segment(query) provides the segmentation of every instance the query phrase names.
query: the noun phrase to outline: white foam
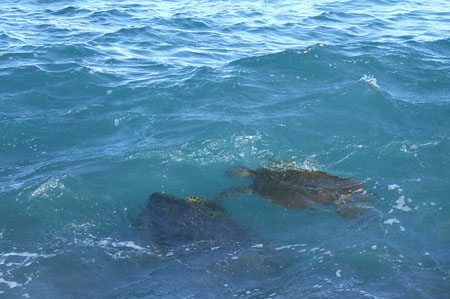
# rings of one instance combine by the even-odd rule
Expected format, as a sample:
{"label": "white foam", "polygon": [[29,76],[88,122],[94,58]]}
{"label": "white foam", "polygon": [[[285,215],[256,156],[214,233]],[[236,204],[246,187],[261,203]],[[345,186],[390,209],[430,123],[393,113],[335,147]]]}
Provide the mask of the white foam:
{"label": "white foam", "polygon": [[112,246],[117,248],[118,247],[123,247],[130,248],[138,250],[146,250],[146,248],[140,246],[135,244],[133,241],[124,241],[120,242],[111,242],[111,244]]}
{"label": "white foam", "polygon": [[399,188],[401,187],[397,184],[391,184],[389,185],[388,186],[388,190],[394,190]]}
{"label": "white foam", "polygon": [[16,256],[23,257],[27,257],[34,258],[39,256],[39,254],[38,253],[20,252],[11,252],[9,253],[5,253],[0,256],[5,257]]}
{"label": "white foam", "polygon": [[363,297],[367,297],[375,299],[381,299],[384,297],[380,297],[370,294],[367,292],[363,290],[358,291],[365,296]]}
{"label": "white foam", "polygon": [[401,222],[397,219],[395,218],[391,218],[386,220],[385,219],[384,224],[392,225],[394,224],[398,224]]}
{"label": "white foam", "polygon": [[96,225],[94,223],[90,222],[86,222],[86,223],[79,224],[71,223],[67,225],[69,227],[75,229],[79,229],[86,230],[91,227],[95,227]]}
{"label": "white foam", "polygon": [[338,276],[338,278],[342,276],[341,275],[342,270],[338,269],[335,274],[337,278]]}
{"label": "white foam", "polygon": [[366,75],[365,73],[361,79],[360,77],[360,81],[363,81],[374,87],[379,88],[379,85],[377,83],[377,79],[371,75]]}
{"label": "white foam", "polygon": [[307,47],[300,50],[295,51],[300,54],[305,54],[311,51],[312,49],[312,47]]}
{"label": "white foam", "polygon": [[60,182],[60,179],[53,177],[46,182],[40,185],[37,189],[32,192],[31,196],[33,197],[44,196],[48,196],[47,192],[53,189],[65,189],[65,185],[64,184]]}
{"label": "white foam", "polygon": [[32,281],[32,278],[30,277],[28,277],[26,281],[23,283],[18,283],[14,281],[10,281],[3,279],[5,278],[0,277],[0,284],[5,284],[11,289],[21,286],[27,285],[28,283]]}
{"label": "white foam", "polygon": [[132,254],[136,253],[143,254],[155,254],[154,251],[147,247],[143,247],[138,245],[132,241],[117,241],[110,238],[104,238],[96,241],[94,236],[90,235],[90,238],[83,240],[79,240],[75,239],[76,244],[80,243],[86,246],[97,246],[101,247],[105,249],[107,254],[115,258],[128,258]]}
{"label": "white foam", "polygon": [[298,166],[303,169],[310,170],[315,171],[313,170],[318,170],[318,167],[315,166],[319,164],[316,160],[317,155],[316,154],[312,154],[308,156],[307,156],[303,162]]}
{"label": "white foam", "polygon": [[250,247],[254,248],[263,248],[264,245],[262,244],[255,244]]}
{"label": "white foam", "polygon": [[2,278],[0,278],[0,284],[2,283],[8,285],[9,288],[11,289],[17,287],[22,285],[18,283],[13,281],[8,281]]}
{"label": "white foam", "polygon": [[285,249],[293,249],[300,246],[301,247],[303,247],[307,245],[307,244],[302,243],[304,244],[294,244],[288,245],[277,247],[274,249],[277,251]]}
{"label": "white foam", "polygon": [[393,207],[395,208],[406,212],[411,211],[411,208],[407,206],[405,202],[405,198],[404,196],[400,196],[398,200],[396,201],[397,205]]}
{"label": "white foam", "polygon": [[[11,252],[7,253],[1,253],[0,256],[0,265],[2,265],[6,263],[7,266],[18,265],[23,266],[27,266],[31,265],[34,259],[41,258],[47,258],[55,256],[55,254],[44,254],[25,252]],[[23,259],[20,262],[17,258],[13,259],[15,261],[13,262],[8,262],[8,257],[19,257]]]}
{"label": "white foam", "polygon": [[[134,249],[140,251],[145,251],[148,249],[147,248],[140,246],[136,244],[132,241],[112,241],[111,238],[105,238],[96,242],[97,246],[98,245],[102,247],[107,247],[109,246],[115,248],[127,248]],[[91,245],[96,244],[92,240],[88,240],[84,243],[88,245]]]}

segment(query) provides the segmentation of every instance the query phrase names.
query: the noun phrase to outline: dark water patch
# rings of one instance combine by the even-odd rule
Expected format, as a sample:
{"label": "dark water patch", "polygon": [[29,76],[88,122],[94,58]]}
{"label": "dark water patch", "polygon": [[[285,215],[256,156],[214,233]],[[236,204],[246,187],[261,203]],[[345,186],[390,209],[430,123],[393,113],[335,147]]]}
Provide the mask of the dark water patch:
{"label": "dark water patch", "polygon": [[160,38],[157,31],[150,26],[145,26],[141,27],[122,28],[115,32],[111,33],[107,33],[93,40],[98,43],[110,42],[113,43],[121,40],[121,38],[126,37],[126,40],[133,40],[136,42],[144,42],[155,41]]}
{"label": "dark water patch", "polygon": [[62,28],[57,24],[39,23],[34,26],[37,30],[48,32],[51,33],[60,33],[67,34],[71,32],[71,30],[67,28]]}
{"label": "dark water patch", "polygon": [[97,50],[86,44],[73,44],[71,45],[60,44],[44,48],[41,50],[45,51],[49,58],[54,59],[60,61],[71,61],[87,57],[86,58],[94,56],[98,54]]}
{"label": "dark water patch", "polygon": [[51,11],[53,10],[45,10],[46,13],[51,14],[57,16],[62,16],[69,17],[80,16],[88,14],[91,11],[89,10],[74,6],[67,6],[67,7],[57,10]]}
{"label": "dark water patch", "polygon": [[124,18],[131,18],[134,16],[133,15],[129,13],[129,10],[119,9],[110,9],[106,10],[100,10],[93,12],[88,17],[95,21],[101,21],[108,20],[111,18],[119,18],[117,19]]}
{"label": "dark water patch", "polygon": [[316,16],[310,17],[307,19],[316,20],[321,23],[322,22],[340,22],[344,23],[350,19],[367,19],[372,18],[372,16],[368,14],[360,13],[348,13],[340,11],[325,11],[327,12],[323,12]]}
{"label": "dark water patch", "polygon": [[21,65],[22,64],[23,65],[30,64],[30,62],[35,62],[37,61],[35,53],[26,51],[9,51],[8,53],[4,53],[4,54],[0,56],[0,60],[3,64],[3,66],[1,70],[5,72],[6,73],[8,73],[8,68],[5,68],[6,65],[17,67]]}
{"label": "dark water patch", "polygon": [[[8,73],[8,78],[4,77],[1,81],[6,91],[13,92],[18,86],[30,90],[34,90],[35,94],[28,97],[20,98],[14,100],[27,102],[32,105],[42,105],[43,103],[36,100],[48,96],[55,97],[65,97],[70,94],[69,98],[82,97],[89,95],[90,97],[107,96],[109,88],[105,84],[114,78],[112,75],[97,73],[92,74],[86,69],[78,71],[80,67],[65,69],[60,69],[52,65],[53,72],[49,72],[45,70],[45,66],[24,66],[19,69],[15,68],[8,68],[1,71]],[[45,91],[43,90],[52,85],[52,90]],[[87,77],[90,80],[84,81]]]}
{"label": "dark water patch", "polygon": [[[319,44],[314,46],[299,50],[288,50],[283,52],[272,54],[264,55],[260,57],[256,57],[244,58],[230,63],[229,66],[236,66],[239,68],[247,68],[260,70],[262,71],[271,69],[278,72],[284,71],[298,74],[314,76],[314,71],[316,74],[323,73],[327,73],[323,67],[329,61],[336,61],[335,57],[332,57],[333,54],[324,49]],[[313,62],[322,68],[311,69],[306,67]],[[319,61],[319,55],[321,56]]]}
{"label": "dark water patch", "polygon": [[195,30],[206,30],[211,28],[205,21],[200,19],[191,17],[185,14],[183,14],[177,13],[172,16],[170,20],[172,24],[176,26],[184,29]]}
{"label": "dark water patch", "polygon": [[0,32],[0,44],[4,46],[5,48],[9,46],[14,46],[18,44],[22,44],[23,42],[20,38],[16,37],[10,35],[5,32]]}
{"label": "dark water patch", "polygon": [[433,41],[417,42],[411,42],[407,44],[418,52],[422,51],[426,49],[425,55],[428,57],[430,56],[434,58],[440,58],[442,62],[448,62],[449,58],[448,54],[450,50],[450,38],[445,38],[439,39]]}

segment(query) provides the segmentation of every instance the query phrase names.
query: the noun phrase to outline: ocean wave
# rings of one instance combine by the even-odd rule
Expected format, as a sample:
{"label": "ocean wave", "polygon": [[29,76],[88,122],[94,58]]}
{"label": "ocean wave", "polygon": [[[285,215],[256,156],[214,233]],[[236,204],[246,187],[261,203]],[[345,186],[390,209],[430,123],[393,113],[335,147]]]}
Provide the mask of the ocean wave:
{"label": "ocean wave", "polygon": [[93,41],[100,42],[114,42],[122,38],[126,37],[134,39],[138,39],[143,42],[155,41],[161,37],[155,29],[150,26],[143,26],[139,27],[135,27],[121,28],[114,32],[106,33],[99,37]]}
{"label": "ocean wave", "polygon": [[[327,86],[348,84],[352,81],[362,78],[377,78],[370,80],[363,80],[369,82],[376,82],[376,86],[383,89],[394,97],[404,101],[418,102],[433,101],[448,101],[447,93],[447,65],[444,58],[440,53],[436,53],[436,59],[430,60],[424,57],[405,56],[404,50],[387,53],[382,57],[379,53],[370,55],[379,49],[379,45],[375,44],[371,47],[355,45],[342,47],[317,45],[297,50],[289,50],[277,53],[240,59],[232,62],[228,66],[240,71],[251,72],[252,74],[259,73],[258,77],[266,78],[273,82],[294,78],[314,82],[318,80],[328,82]],[[403,63],[406,59],[417,66],[414,72]],[[428,44],[412,42],[423,50]],[[427,73],[429,77],[417,76],[418,73]],[[352,53],[343,55],[343,51],[352,49]],[[417,82],[414,86],[410,81]],[[309,88],[317,88],[310,85]],[[427,87],[433,85],[433,89]]]}
{"label": "ocean wave", "polygon": [[[22,39],[12,36],[6,32],[0,31],[0,45],[4,46],[5,48],[11,46],[13,46],[19,44],[23,44],[24,42]],[[2,56],[6,54],[8,53],[2,53]]]}
{"label": "ocean wave", "polygon": [[[54,0],[25,1],[19,4],[9,0],[0,4],[0,196],[0,297],[79,297],[111,294],[126,297],[159,295],[169,297],[194,294],[201,287],[205,296],[288,297],[294,294],[305,297],[440,297],[448,288],[448,204],[450,129],[449,4],[443,0],[432,2],[374,0],[329,2],[255,1],[210,3],[206,1],[146,1],[62,3]],[[179,196],[197,194],[211,197],[228,188],[252,183],[227,177],[223,172],[236,164],[254,168],[269,165],[291,165],[358,179],[378,196],[370,215],[359,220],[341,219],[330,207],[293,211],[277,207],[255,195],[222,202],[230,216],[264,239],[252,249],[272,249],[281,254],[294,254],[287,268],[273,280],[233,281],[223,264],[239,263],[240,259],[234,252],[192,250],[183,256],[156,246],[131,225],[133,217],[141,212],[149,193],[163,191]],[[210,252],[220,257],[216,272],[204,267]],[[100,293],[88,293],[95,288],[107,281]]]}
{"label": "ocean wave", "polygon": [[87,247],[99,248],[104,253],[114,259],[131,259],[136,257],[136,255],[157,256],[161,254],[155,249],[150,246],[146,245],[141,246],[137,244],[133,241],[127,240],[125,241],[115,240],[109,237],[99,239],[95,238],[92,235],[89,237],[81,240],[77,239],[74,240],[74,245],[79,245]]}
{"label": "ocean wave", "polygon": [[188,15],[180,13],[175,13],[170,19],[172,24],[176,26],[176,27],[180,27],[184,29],[196,30],[200,29],[202,30],[206,30],[211,28],[207,23],[205,20],[197,19],[199,18],[194,18]]}
{"label": "ocean wave", "polygon": [[13,251],[11,252],[0,252],[0,295],[4,293],[9,294],[17,288],[22,289],[28,285],[32,281],[36,274],[31,270],[26,270],[32,268],[41,262],[45,259],[47,259],[57,256],[54,253],[48,254],[29,252],[19,252]]}
{"label": "ocean wave", "polygon": [[57,16],[61,16],[72,17],[77,16],[84,15],[90,12],[88,9],[85,9],[73,6],[69,6],[56,10],[51,10],[49,9],[45,10],[46,13]]}
{"label": "ocean wave", "polygon": [[102,21],[109,20],[112,18],[131,18],[134,16],[133,15],[129,13],[129,9],[123,10],[125,9],[109,9],[107,10],[99,10],[91,12],[92,13],[88,16],[94,21]]}
{"label": "ocean wave", "polygon": [[[245,58],[234,61],[227,65],[231,67],[236,67],[237,70],[256,70],[267,76],[274,76],[276,79],[280,75],[295,75],[302,79],[305,78],[313,80],[327,80],[334,79],[334,81],[344,81],[356,76],[351,74],[358,72],[358,66],[362,69],[367,71],[367,67],[377,63],[376,58],[360,55],[344,55],[342,49],[339,47],[321,44],[317,44],[312,46],[299,49],[293,49],[275,53]],[[345,67],[351,64],[353,68]]]}

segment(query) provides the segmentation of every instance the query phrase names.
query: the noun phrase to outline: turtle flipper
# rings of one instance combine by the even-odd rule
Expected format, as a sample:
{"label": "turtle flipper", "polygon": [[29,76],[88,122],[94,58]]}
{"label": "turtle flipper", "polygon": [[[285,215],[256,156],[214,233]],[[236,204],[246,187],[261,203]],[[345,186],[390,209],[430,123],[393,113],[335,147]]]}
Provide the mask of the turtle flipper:
{"label": "turtle flipper", "polygon": [[222,200],[240,196],[243,195],[250,195],[255,193],[255,191],[252,185],[247,185],[249,186],[243,186],[226,190],[221,193],[214,198],[216,200]]}
{"label": "turtle flipper", "polygon": [[333,202],[337,209],[339,215],[345,218],[359,218],[372,208],[373,210],[373,205],[379,198],[377,194],[372,192],[363,192],[366,190],[361,191],[358,189],[347,195],[341,196],[341,198]]}
{"label": "turtle flipper", "polygon": [[367,208],[360,204],[359,205],[353,204],[349,204],[345,205],[337,206],[337,212],[341,217],[345,218],[349,218],[353,219],[362,216],[365,212]]}
{"label": "turtle flipper", "polygon": [[228,169],[226,172],[227,176],[231,177],[242,178],[247,178],[252,177],[255,175],[253,170],[250,169],[246,167],[233,167],[235,168]]}

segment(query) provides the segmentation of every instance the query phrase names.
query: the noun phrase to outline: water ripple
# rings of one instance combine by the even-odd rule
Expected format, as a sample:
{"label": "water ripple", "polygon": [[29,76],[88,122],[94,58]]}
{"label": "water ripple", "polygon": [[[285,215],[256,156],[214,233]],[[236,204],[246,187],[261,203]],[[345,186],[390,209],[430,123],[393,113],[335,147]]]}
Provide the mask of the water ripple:
{"label": "water ripple", "polygon": [[[449,206],[448,202],[450,135],[450,7],[448,1],[390,1],[386,0],[340,1],[223,1],[216,3],[204,0],[163,2],[126,0],[121,3],[41,0],[21,2],[5,0],[0,7],[0,296],[14,297],[151,296],[190,296],[198,290],[207,297],[318,297],[440,297],[448,292]],[[132,219],[140,213],[150,192],[162,191],[179,196],[198,195],[213,196],[225,189],[249,183],[224,176],[225,171],[232,166],[258,167],[272,163],[326,171],[360,180],[379,197],[369,216],[357,222],[339,218],[330,208],[292,211],[273,206],[256,195],[223,202],[229,215],[263,238],[255,247],[272,249],[291,261],[275,278],[233,279],[239,258],[233,253],[196,251],[175,259],[172,252],[156,248],[132,226]]]}

